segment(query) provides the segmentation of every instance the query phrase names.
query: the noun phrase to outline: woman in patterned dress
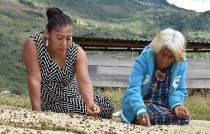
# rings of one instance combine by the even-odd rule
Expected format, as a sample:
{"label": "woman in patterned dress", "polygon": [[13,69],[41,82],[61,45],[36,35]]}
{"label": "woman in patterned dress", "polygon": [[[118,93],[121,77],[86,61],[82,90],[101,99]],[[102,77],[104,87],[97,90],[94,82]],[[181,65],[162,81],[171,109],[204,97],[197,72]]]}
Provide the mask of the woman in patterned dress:
{"label": "woman in patterned dress", "polygon": [[88,71],[87,58],[85,53],[81,47],[80,47],[72,41],[73,27],[73,23],[70,17],[57,8],[49,8],[46,12],[48,18],[48,22],[46,26],[46,32],[41,32],[31,36],[26,40],[23,49],[22,53],[24,62],[28,73],[28,82],[29,94],[32,107],[32,110],[43,110],[41,111],[49,110],[54,112],[63,113],[75,113],[106,118],[111,118],[114,110],[113,104],[109,98],[105,97],[101,97],[97,92],[93,90],[91,82],[89,76]]}
{"label": "woman in patterned dress", "polygon": [[130,123],[139,124],[144,126],[159,125],[169,125],[176,124],[181,125],[188,124],[189,120],[190,114],[186,107],[184,107],[184,100],[188,94],[186,88],[186,84],[185,80],[186,76],[187,62],[185,56],[186,55],[185,50],[186,42],[184,36],[179,32],[169,28],[160,32],[150,44],[144,48],[142,52],[139,57],[137,57],[134,63],[134,67],[129,77],[129,84],[124,94],[122,101],[122,109],[120,113],[121,121],[125,123]]}

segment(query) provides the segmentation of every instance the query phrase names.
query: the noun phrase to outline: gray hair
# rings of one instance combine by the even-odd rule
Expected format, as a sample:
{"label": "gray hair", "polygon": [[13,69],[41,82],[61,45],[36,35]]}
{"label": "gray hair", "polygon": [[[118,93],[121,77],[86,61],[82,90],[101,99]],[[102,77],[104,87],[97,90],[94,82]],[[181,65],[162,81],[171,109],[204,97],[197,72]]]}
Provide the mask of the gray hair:
{"label": "gray hair", "polygon": [[165,48],[169,49],[173,54],[177,62],[183,62],[186,55],[185,49],[186,47],[186,42],[185,38],[182,33],[173,29],[168,28],[163,30],[152,40],[151,45],[152,50],[156,55],[161,49]]}

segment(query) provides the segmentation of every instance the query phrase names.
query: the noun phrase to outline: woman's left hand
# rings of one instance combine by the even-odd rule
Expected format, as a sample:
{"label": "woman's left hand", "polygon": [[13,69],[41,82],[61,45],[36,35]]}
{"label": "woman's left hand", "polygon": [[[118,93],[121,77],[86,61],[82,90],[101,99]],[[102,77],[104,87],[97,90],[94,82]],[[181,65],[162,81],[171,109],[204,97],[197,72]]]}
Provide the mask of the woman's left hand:
{"label": "woman's left hand", "polygon": [[190,117],[190,113],[188,111],[186,107],[182,106],[176,106],[174,109],[175,113],[178,118],[185,118]]}
{"label": "woman's left hand", "polygon": [[100,113],[100,109],[98,105],[94,103],[87,105],[87,109],[86,107],[88,115],[93,116],[95,116],[99,114]]}

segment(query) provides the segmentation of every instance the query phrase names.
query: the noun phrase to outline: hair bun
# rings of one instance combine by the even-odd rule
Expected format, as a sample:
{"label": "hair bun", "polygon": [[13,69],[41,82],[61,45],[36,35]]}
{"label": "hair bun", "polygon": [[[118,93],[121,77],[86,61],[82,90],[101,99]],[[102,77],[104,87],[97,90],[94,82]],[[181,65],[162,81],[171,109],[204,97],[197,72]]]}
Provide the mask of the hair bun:
{"label": "hair bun", "polygon": [[49,21],[54,15],[59,14],[64,12],[58,8],[54,7],[52,8],[48,8],[46,12],[46,13],[48,20]]}

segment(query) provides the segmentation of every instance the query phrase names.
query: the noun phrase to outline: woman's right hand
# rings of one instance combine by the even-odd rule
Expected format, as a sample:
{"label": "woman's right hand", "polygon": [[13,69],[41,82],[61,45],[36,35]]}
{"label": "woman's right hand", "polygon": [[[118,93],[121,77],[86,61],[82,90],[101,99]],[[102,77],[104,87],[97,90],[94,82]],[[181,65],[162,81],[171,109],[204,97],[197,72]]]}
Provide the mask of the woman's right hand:
{"label": "woman's right hand", "polygon": [[151,126],[150,122],[150,118],[149,118],[148,114],[141,114],[137,119],[139,124],[143,126],[150,127]]}
{"label": "woman's right hand", "polygon": [[86,106],[88,115],[93,116],[95,116],[99,114],[100,113],[100,109],[98,105],[94,103],[90,104],[89,104]]}

